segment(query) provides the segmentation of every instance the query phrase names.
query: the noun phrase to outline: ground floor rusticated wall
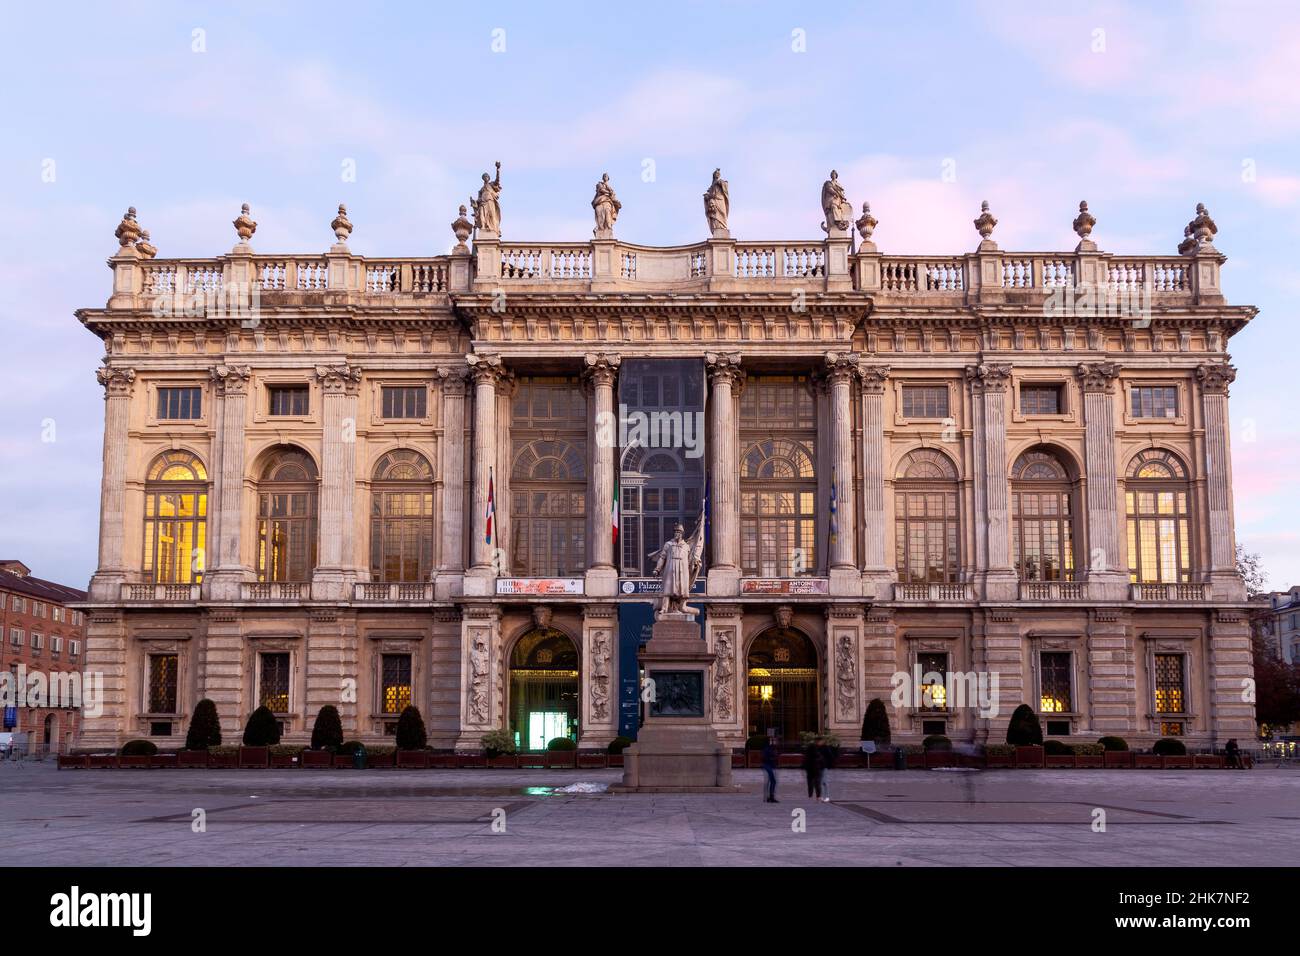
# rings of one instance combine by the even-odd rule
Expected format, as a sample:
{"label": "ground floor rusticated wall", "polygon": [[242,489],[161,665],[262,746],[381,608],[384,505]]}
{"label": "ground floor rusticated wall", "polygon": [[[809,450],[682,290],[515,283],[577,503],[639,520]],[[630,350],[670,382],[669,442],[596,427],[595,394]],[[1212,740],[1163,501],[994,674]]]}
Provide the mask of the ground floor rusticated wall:
{"label": "ground floor rusticated wall", "polygon": [[[1190,748],[1209,747],[1254,734],[1249,633],[1244,613],[1235,609],[1069,605],[910,605],[789,598],[782,600],[702,600],[704,638],[716,655],[708,693],[717,731],[738,748],[751,733],[774,732],[792,743],[800,730],[819,730],[856,742],[866,705],[877,696],[886,703],[895,742],[920,742],[927,733],[942,732],[955,742],[1001,743],[1014,707],[1029,702],[1063,739],[1089,743],[1106,734],[1122,735],[1134,746],[1145,746],[1175,725]],[[85,719],[78,748],[112,748],[133,737],[148,737],[164,747],[182,745],[194,705],[205,696],[216,702],[225,741],[238,742],[248,714],[266,698],[264,654],[279,666],[276,711],[287,743],[306,743],[321,706],[338,707],[346,736],[375,744],[388,742],[397,711],[408,701],[420,707],[434,748],[477,748],[482,733],[516,722],[528,678],[561,681],[548,689],[582,748],[603,747],[619,733],[623,698],[636,671],[620,658],[620,601],[578,599],[523,602],[488,600],[418,606],[243,606],[97,609],[88,618],[86,670],[104,675],[103,714]],[[943,698],[909,696],[898,675],[916,676],[939,667],[955,684]],[[384,661],[401,662],[397,692]]]}

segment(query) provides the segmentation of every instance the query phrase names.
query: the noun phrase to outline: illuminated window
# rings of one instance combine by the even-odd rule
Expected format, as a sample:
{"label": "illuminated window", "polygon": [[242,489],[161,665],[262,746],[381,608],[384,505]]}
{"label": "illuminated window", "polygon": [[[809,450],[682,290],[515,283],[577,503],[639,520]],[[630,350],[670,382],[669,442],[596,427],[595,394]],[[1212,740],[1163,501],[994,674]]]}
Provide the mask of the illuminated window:
{"label": "illuminated window", "polygon": [[289,713],[290,676],[290,654],[286,652],[261,653],[260,696],[260,704],[275,713]]}
{"label": "illuminated window", "polygon": [[383,654],[381,662],[381,675],[382,679],[381,696],[382,712],[386,714],[400,714],[412,701],[411,656],[404,654]]}
{"label": "illuminated window", "polygon": [[1072,489],[1065,467],[1052,452],[1042,449],[1031,449],[1020,456],[1013,465],[1011,478],[1013,563],[1022,581],[1074,580],[1074,567]]}
{"label": "illuminated window", "polygon": [[157,654],[148,656],[148,714],[173,714],[177,712],[178,670],[178,656],[174,654]]}
{"label": "illuminated window", "polygon": [[1043,652],[1040,656],[1040,711],[1046,713],[1064,713],[1072,711],[1071,687],[1072,681],[1071,654],[1067,652]]}
{"label": "illuminated window", "polygon": [[921,699],[921,710],[946,711],[948,703],[946,693],[946,672],[948,655],[944,653],[922,653],[917,655],[917,662],[922,676]]}
{"label": "illuminated window", "polygon": [[208,477],[201,461],[189,452],[171,451],[159,456],[148,471],[145,493],[143,570],[152,582],[187,584],[201,581],[205,563]]}
{"label": "illuminated window", "polygon": [[434,486],[432,469],[427,459],[415,451],[399,450],[386,455],[376,464],[371,492],[371,572],[374,580],[384,582],[422,582],[430,579],[434,560]]}
{"label": "illuminated window", "polygon": [[1185,712],[1184,656],[1179,654],[1157,654],[1154,661],[1155,671],[1155,694],[1156,712],[1160,714],[1180,714]]}
{"label": "illuminated window", "polygon": [[263,471],[258,486],[258,506],[257,573],[259,582],[309,582],[317,557],[317,508],[318,492],[316,467],[308,455],[296,447],[283,446],[273,454]]}
{"label": "illuminated window", "polygon": [[901,583],[956,582],[959,570],[959,539],[957,473],[950,460],[940,453],[930,450],[920,450],[909,454],[900,467],[898,480],[895,485],[895,537],[896,565]]}
{"label": "illuminated window", "polygon": [[1133,583],[1189,583],[1192,575],[1190,520],[1190,488],[1185,469],[1177,457],[1166,451],[1151,449],[1142,453],[1134,460],[1125,483],[1125,492],[1130,579]]}

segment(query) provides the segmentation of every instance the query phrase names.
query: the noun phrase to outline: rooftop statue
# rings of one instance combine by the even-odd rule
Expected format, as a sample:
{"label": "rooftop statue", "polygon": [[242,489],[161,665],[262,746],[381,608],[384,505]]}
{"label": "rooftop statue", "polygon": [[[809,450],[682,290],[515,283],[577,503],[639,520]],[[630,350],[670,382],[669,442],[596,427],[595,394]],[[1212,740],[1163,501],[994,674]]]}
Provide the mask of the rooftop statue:
{"label": "rooftop statue", "polygon": [[485,237],[500,237],[501,213],[499,198],[502,188],[500,178],[501,162],[495,162],[496,176],[495,180],[490,180],[487,173],[482,174],[483,183],[476,198],[470,197],[470,207],[473,212],[475,229]]}
{"label": "rooftop statue", "polygon": [[729,190],[727,181],[721,178],[720,169],[714,169],[710,187],[703,195],[705,214],[713,238],[729,238],[728,226],[729,208]]}
{"label": "rooftop statue", "polygon": [[847,231],[852,220],[852,207],[838,178],[837,170],[832,170],[829,179],[824,182],[821,195],[821,202],[825,217],[822,227],[829,235],[833,229],[843,234]]}
{"label": "rooftop statue", "polygon": [[595,193],[592,204],[595,216],[595,224],[594,237],[600,239],[613,238],[613,226],[621,209],[621,202],[617,199],[613,188],[609,183],[609,173],[604,173],[600,181],[596,184]]}

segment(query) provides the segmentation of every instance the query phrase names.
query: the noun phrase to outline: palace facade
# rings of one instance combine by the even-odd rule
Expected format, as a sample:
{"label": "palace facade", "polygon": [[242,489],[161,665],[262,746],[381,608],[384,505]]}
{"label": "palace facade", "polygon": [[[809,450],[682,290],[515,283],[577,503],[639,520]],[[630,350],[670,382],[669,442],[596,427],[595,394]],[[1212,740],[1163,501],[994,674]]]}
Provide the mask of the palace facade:
{"label": "palace facade", "polygon": [[[835,177],[823,187],[824,237],[802,242],[741,242],[728,235],[726,182],[716,174],[705,203],[711,239],[678,248],[633,245],[612,237],[617,210],[598,190],[596,239],[567,243],[506,242],[486,175],[473,231],[462,207],[450,255],[376,260],[351,254],[346,211],[331,223],[337,241],[325,254],[267,255],[253,251],[248,208],[234,223],[241,242],[216,259],[159,259],[131,212],[119,227],[109,302],[77,316],[104,344],[105,438],[98,570],[90,583],[85,669],[104,673],[104,714],[85,722],[82,747],[108,747],[138,736],[178,746],[198,699],[215,701],[228,740],[263,703],[279,717],[287,742],[306,741],[322,705],[339,707],[347,737],[381,744],[407,703],[419,706],[435,748],[476,748],[485,731],[506,727],[526,749],[568,735],[586,749],[634,732],[640,699],[635,654],[652,616],[654,552],[681,522],[687,535],[705,518],[704,566],[693,602],[714,661],[706,697],[716,731],[737,747],[755,732],[793,742],[810,729],[855,742],[867,703],[885,700],[896,742],[941,732],[955,741],[1002,743],[1012,709],[1030,703],[1051,736],[1082,742],[1119,734],[1136,747],[1168,734],[1201,748],[1254,734],[1248,611],[1233,552],[1227,342],[1256,312],[1224,302],[1214,224],[1200,208],[1175,256],[1116,256],[1097,249],[1086,206],[1073,224],[1081,240],[1072,253],[1003,252],[986,203],[972,254],[902,257],[878,252],[867,208],[852,237]],[[947,688],[893,697],[900,672]],[[985,706],[960,690],[996,673]]]}

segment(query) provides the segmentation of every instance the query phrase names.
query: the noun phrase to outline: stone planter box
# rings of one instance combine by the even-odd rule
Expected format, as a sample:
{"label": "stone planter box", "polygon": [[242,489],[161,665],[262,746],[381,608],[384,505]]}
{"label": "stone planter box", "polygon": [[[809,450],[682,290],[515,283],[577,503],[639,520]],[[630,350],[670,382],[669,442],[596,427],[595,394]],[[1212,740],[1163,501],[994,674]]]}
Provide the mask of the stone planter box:
{"label": "stone planter box", "polygon": [[87,763],[88,767],[92,769],[118,768],[118,758],[117,754],[93,754],[88,756]]}
{"label": "stone planter box", "polygon": [[339,753],[333,755],[331,766],[334,769],[354,769],[354,756],[351,754],[345,754]]}
{"label": "stone planter box", "polygon": [[150,767],[156,769],[175,768],[179,765],[177,753],[160,753],[153,755],[150,759]]}
{"label": "stone planter box", "polygon": [[1052,754],[1045,757],[1046,767],[1050,769],[1074,768],[1077,766],[1076,761],[1076,755],[1066,755]]}
{"label": "stone planter box", "polygon": [[487,766],[487,759],[485,755],[481,753],[458,753],[456,766],[461,769],[481,769]]}
{"label": "stone planter box", "polygon": [[951,767],[955,765],[955,755],[950,751],[929,751],[924,754],[926,768],[932,768]]}
{"label": "stone planter box", "polygon": [[1107,769],[1126,768],[1133,768],[1134,764],[1134,754],[1129,751],[1108,751],[1103,754],[1104,766]]}
{"label": "stone planter box", "polygon": [[329,769],[333,764],[333,754],[326,750],[306,750],[300,756],[301,762],[301,766],[307,769]]}
{"label": "stone planter box", "polygon": [[299,755],[290,753],[276,753],[272,752],[269,756],[269,764],[272,769],[290,769],[298,766],[298,759]]}
{"label": "stone planter box", "polygon": [[892,751],[879,751],[873,754],[866,755],[866,762],[865,766],[870,770],[890,770],[894,769],[894,757]]}
{"label": "stone planter box", "polygon": [[622,768],[624,765],[624,756],[623,752],[618,754],[612,754],[608,755],[608,766],[611,768]]}
{"label": "stone planter box", "polygon": [[1100,754],[1077,754],[1075,757],[1076,766],[1080,768],[1104,768],[1104,755]]}
{"label": "stone planter box", "polygon": [[983,769],[985,766],[985,761],[983,755],[977,754],[966,754],[962,753],[957,755],[958,761],[957,766],[970,769]]}
{"label": "stone planter box", "polygon": [[430,765],[430,753],[424,750],[410,751],[398,750],[396,754],[396,767],[400,769],[427,769]]}
{"label": "stone planter box", "polygon": [[1225,758],[1221,755],[1198,755],[1194,755],[1194,767],[1198,769],[1222,769],[1225,764]]}
{"label": "stone planter box", "polygon": [[269,747],[240,747],[238,757],[238,767],[243,768],[266,768],[269,764]]}
{"label": "stone planter box", "polygon": [[577,766],[581,769],[604,769],[607,765],[607,754],[600,752],[587,752],[589,753],[578,752]]}
{"label": "stone planter box", "polygon": [[520,769],[543,768],[546,766],[546,754],[543,752],[524,752],[516,754],[517,764]]}
{"label": "stone planter box", "polygon": [[380,754],[367,752],[366,759],[366,767],[378,769],[393,769],[395,766],[395,753]]}
{"label": "stone planter box", "polygon": [[997,754],[985,754],[985,767],[989,769],[1012,768],[1016,766],[1015,754],[1011,753],[1001,753]]}
{"label": "stone planter box", "polygon": [[861,769],[865,766],[864,761],[865,755],[858,751],[843,751],[836,758],[833,769]]}
{"label": "stone planter box", "polygon": [[1193,769],[1193,755],[1188,755],[1174,756],[1165,754],[1162,758],[1162,769]]}
{"label": "stone planter box", "polygon": [[493,757],[487,758],[487,766],[491,768],[502,769],[517,769],[518,763],[516,755],[512,754],[501,754]]}
{"label": "stone planter box", "polygon": [[222,752],[220,753],[208,751],[208,769],[226,769],[238,767],[238,753],[234,752]]}
{"label": "stone planter box", "polygon": [[448,769],[455,769],[458,765],[458,756],[453,752],[443,752],[430,754],[429,763],[432,768]]}
{"label": "stone planter box", "polygon": [[785,769],[798,769],[802,767],[803,757],[802,753],[782,753],[778,755],[778,767]]}
{"label": "stone planter box", "polygon": [[749,750],[744,753],[744,766],[750,769],[761,769],[762,765],[762,751]]}
{"label": "stone planter box", "polygon": [[148,769],[152,758],[149,756],[119,755],[118,760],[118,766],[122,768],[144,769]]}
{"label": "stone planter box", "polygon": [[178,755],[178,766],[182,768],[206,768],[208,765],[208,760],[209,756],[207,750],[181,750]]}
{"label": "stone planter box", "polygon": [[549,769],[567,769],[576,767],[576,751],[548,751],[546,757],[546,767]]}
{"label": "stone planter box", "polygon": [[1044,748],[1040,746],[1018,746],[1015,751],[1016,763],[1016,768],[1042,768],[1045,764],[1045,755]]}
{"label": "stone planter box", "polygon": [[1161,756],[1153,754],[1133,754],[1133,766],[1138,769],[1161,769],[1163,765]]}
{"label": "stone planter box", "polygon": [[905,753],[906,769],[926,769],[926,759],[927,755],[924,753]]}
{"label": "stone planter box", "polygon": [[85,769],[88,765],[88,757],[85,755],[67,755],[59,754],[56,766],[60,769]]}

